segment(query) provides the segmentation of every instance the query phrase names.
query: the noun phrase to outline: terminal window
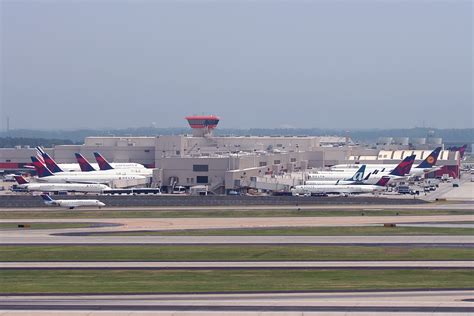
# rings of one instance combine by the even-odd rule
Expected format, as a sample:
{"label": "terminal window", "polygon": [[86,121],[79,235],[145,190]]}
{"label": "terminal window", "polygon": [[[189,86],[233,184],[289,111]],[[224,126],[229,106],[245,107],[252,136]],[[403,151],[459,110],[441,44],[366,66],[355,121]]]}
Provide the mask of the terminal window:
{"label": "terminal window", "polygon": [[196,178],[196,182],[199,184],[207,184],[208,182],[208,176],[197,176]]}
{"label": "terminal window", "polygon": [[208,165],[193,165],[193,171],[196,172],[208,172]]}

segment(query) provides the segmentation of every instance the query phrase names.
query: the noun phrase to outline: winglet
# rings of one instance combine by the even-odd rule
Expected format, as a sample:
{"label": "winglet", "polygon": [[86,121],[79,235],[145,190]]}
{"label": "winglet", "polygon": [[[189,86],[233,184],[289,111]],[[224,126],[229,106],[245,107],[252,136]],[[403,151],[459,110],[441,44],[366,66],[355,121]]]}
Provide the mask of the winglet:
{"label": "winglet", "polygon": [[85,172],[96,171],[92,166],[87,160],[85,157],[84,157],[79,153],[75,153],[75,155],[76,159],[80,166],[81,170],[81,171]]}
{"label": "winglet", "polygon": [[390,172],[390,175],[399,176],[404,176],[410,173],[411,168],[415,159],[416,155],[412,155],[407,157],[404,160],[398,164],[397,167]]}
{"label": "winglet", "polygon": [[436,149],[432,151],[428,157],[421,163],[415,168],[424,168],[422,169],[432,168],[436,163],[441,150],[441,147],[437,147]]}
{"label": "winglet", "polygon": [[99,166],[100,170],[110,170],[114,169],[110,164],[100,153],[96,152],[94,152],[94,155],[97,162]]}
{"label": "winglet", "polygon": [[31,159],[39,178],[43,177],[52,176],[53,174],[48,168],[35,157],[31,156]]}

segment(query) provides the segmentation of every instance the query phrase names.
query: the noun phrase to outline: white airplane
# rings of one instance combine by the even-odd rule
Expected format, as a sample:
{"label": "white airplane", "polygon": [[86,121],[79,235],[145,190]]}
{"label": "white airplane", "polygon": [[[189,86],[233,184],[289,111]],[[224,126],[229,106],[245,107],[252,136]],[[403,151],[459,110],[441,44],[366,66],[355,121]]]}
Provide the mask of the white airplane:
{"label": "white airplane", "polygon": [[[435,166],[438,158],[441,151],[441,147],[438,147],[432,151],[429,156],[424,159],[420,164],[412,168],[409,174],[410,177],[420,177],[427,173],[433,172],[438,170],[442,167],[438,166]],[[367,171],[373,172],[372,174],[380,172],[388,172],[393,171],[393,169],[397,167],[397,165],[389,164],[366,164]],[[332,171],[346,173],[353,169],[358,165],[336,165],[331,168]]]}
{"label": "white airplane", "polygon": [[[61,172],[52,168],[52,162],[54,161],[40,146],[36,147],[37,153],[36,157],[37,157],[39,161],[43,162],[51,171],[56,172]],[[143,169],[147,170],[147,168],[141,164],[135,163],[110,163],[114,169]],[[65,172],[82,172],[80,164],[76,163],[67,163],[57,164],[54,162],[58,167],[61,170]],[[99,164],[90,164],[94,170],[99,170]]]}
{"label": "white airplane", "polygon": [[[81,167],[82,172],[101,174],[105,173],[109,174],[126,175],[138,175],[147,176],[151,177],[153,173],[152,169],[143,168],[139,169],[135,168],[128,168],[116,169],[109,165],[110,168],[95,170],[91,163],[82,155],[78,153],[75,153],[77,161]],[[106,162],[106,160],[101,156]],[[99,166],[102,164],[100,162]]]}
{"label": "white airplane", "polygon": [[73,174],[66,174],[68,173],[60,174],[54,174],[42,163],[35,157],[31,157],[33,164],[38,175],[38,182],[65,183],[109,183],[115,180],[146,180],[146,177],[140,175],[132,174],[120,175],[107,173],[107,172]]}
{"label": "white airplane", "polygon": [[[101,171],[111,171],[119,169],[115,167],[114,166],[113,164],[108,162],[100,153],[94,151],[94,155],[98,165]],[[130,173],[134,173],[146,176],[152,176],[153,171],[152,169],[142,168],[135,168],[129,167],[131,168],[122,168],[119,170],[125,170]],[[88,161],[83,157],[84,161],[86,162],[90,165]]]}
{"label": "white airplane", "polygon": [[[404,179],[406,175],[410,173],[411,166],[413,165],[413,161],[415,161],[415,155],[410,155],[412,156],[407,157],[401,162],[392,170],[389,172],[382,172],[376,169],[370,173],[372,178],[370,181],[374,183],[373,181],[377,182],[383,176],[388,176],[392,179],[398,179],[402,178]],[[345,181],[347,180],[351,181],[345,177],[349,177],[353,174],[353,170],[349,169],[348,171],[342,172],[323,172],[315,174],[314,173],[309,175],[309,180],[305,183],[310,185],[325,184],[330,184],[330,181],[343,180],[343,182],[337,184],[349,184]],[[359,173],[358,177],[358,181],[362,181],[363,177],[363,172],[361,176]],[[367,165],[363,165],[365,172]],[[358,170],[354,176],[358,174]],[[378,177],[376,176],[378,173]]]}
{"label": "white airplane", "polygon": [[31,183],[26,180],[23,176],[14,176],[19,188],[24,189],[31,192],[33,191],[46,192],[65,191],[70,192],[95,193],[101,193],[105,190],[110,190],[111,188],[107,185],[95,183],[88,184],[80,183]]}
{"label": "white airplane", "polygon": [[306,185],[334,185],[339,184],[337,185],[348,184],[354,184],[359,182],[360,183],[363,181],[369,179],[367,178],[364,179],[364,175],[366,167],[367,166],[363,165],[349,178],[347,178],[335,180],[314,180],[314,178],[305,182]]}
{"label": "white airplane", "polygon": [[338,194],[342,195],[347,196],[351,194],[372,193],[378,193],[386,190],[386,185],[390,179],[390,177],[382,177],[375,185],[355,184],[345,184],[341,185],[337,184],[329,185],[299,185],[292,189],[291,190],[293,196],[306,196],[316,194]]}
{"label": "white airplane", "polygon": [[410,176],[412,166],[415,159],[415,154],[407,157],[397,165],[394,169],[389,172],[388,171],[384,172],[379,172],[378,170],[371,172],[363,182],[365,184],[375,184],[384,177],[388,177],[390,178],[389,182],[394,181],[407,180]]}
{"label": "white airplane", "polygon": [[45,194],[42,194],[41,197],[42,197],[45,204],[49,206],[54,206],[65,207],[70,209],[74,209],[76,207],[97,206],[99,209],[105,205],[106,204],[98,200],[56,200],[52,199],[49,195]]}

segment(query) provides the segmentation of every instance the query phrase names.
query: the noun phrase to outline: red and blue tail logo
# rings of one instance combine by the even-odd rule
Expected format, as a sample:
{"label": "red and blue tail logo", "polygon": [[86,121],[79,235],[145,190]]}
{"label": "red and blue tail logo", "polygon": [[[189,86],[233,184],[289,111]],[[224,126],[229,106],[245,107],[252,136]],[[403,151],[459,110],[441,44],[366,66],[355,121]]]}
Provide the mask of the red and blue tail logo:
{"label": "red and blue tail logo", "polygon": [[64,172],[63,171],[57,164],[47,153],[43,152],[43,154],[42,155],[45,163],[48,168],[49,169],[54,173],[60,172]]}
{"label": "red and blue tail logo", "polygon": [[459,151],[460,153],[460,157],[463,158],[465,153],[465,151],[467,148],[467,144],[462,145],[464,146],[458,147],[454,146],[447,148],[447,150],[452,151]]}
{"label": "red and blue tail logo", "polygon": [[22,176],[20,175],[15,175],[14,177],[16,181],[19,185],[26,184],[29,182]]}
{"label": "red and blue tail logo", "polygon": [[31,159],[39,178],[43,177],[52,176],[53,174],[48,168],[35,157],[32,156]]}
{"label": "red and blue tail logo", "polygon": [[94,152],[94,155],[97,162],[99,166],[100,170],[109,170],[114,169],[109,163],[100,153],[96,152]]}
{"label": "red and blue tail logo", "polygon": [[96,171],[92,166],[81,154],[77,153],[75,153],[76,159],[80,166],[81,170],[81,171],[85,172]]}
{"label": "red and blue tail logo", "polygon": [[37,152],[36,156],[39,161],[44,164],[45,162],[43,158],[43,154],[45,153],[43,149],[39,146],[37,146],[36,149],[36,154]]}
{"label": "red and blue tail logo", "polygon": [[437,147],[437,148],[431,152],[429,156],[421,163],[415,168],[421,168],[425,169],[432,168],[436,163],[441,150],[441,147]]}
{"label": "red and blue tail logo", "polygon": [[386,186],[390,180],[390,177],[386,176],[384,176],[374,185],[381,186]]}
{"label": "red and blue tail logo", "polygon": [[395,169],[390,172],[390,175],[399,176],[404,176],[410,173],[411,168],[415,159],[416,155],[412,155],[408,157],[407,157],[401,162],[397,166]]}

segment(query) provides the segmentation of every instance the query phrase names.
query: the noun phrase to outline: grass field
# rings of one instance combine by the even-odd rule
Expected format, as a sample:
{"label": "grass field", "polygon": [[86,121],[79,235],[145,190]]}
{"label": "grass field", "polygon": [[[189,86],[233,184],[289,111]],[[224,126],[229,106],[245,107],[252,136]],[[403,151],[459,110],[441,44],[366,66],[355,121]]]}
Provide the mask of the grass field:
{"label": "grass field", "polygon": [[[26,223],[19,222],[17,223],[0,223],[0,229],[16,229],[20,230],[31,229],[55,229],[76,228],[87,228],[92,227],[95,225],[92,223],[33,223],[30,222]],[[19,228],[18,226],[19,224],[24,225],[28,225],[28,227],[26,228]]]}
{"label": "grass field", "polygon": [[220,292],[258,291],[322,290],[415,289],[472,288],[474,283],[474,275],[471,270],[294,270],[202,270],[198,271],[186,270],[81,270],[0,270],[0,293],[121,293]]}
{"label": "grass field", "polygon": [[26,219],[71,218],[193,218],[216,217],[307,217],[312,216],[316,217],[337,216],[411,216],[438,215],[474,215],[474,211],[470,210],[451,210],[421,209],[409,210],[405,209],[401,210],[377,210],[351,209],[333,209],[329,210],[319,209],[305,209],[299,210],[295,207],[290,207],[286,210],[263,210],[259,209],[255,210],[248,209],[242,210],[237,209],[219,210],[175,210],[171,211],[161,210],[158,211],[148,210],[139,211],[135,210],[123,210],[117,211],[112,209],[108,210],[100,210],[86,211],[82,210],[66,211],[62,210],[48,211],[41,210],[23,211],[0,211],[0,219]]}
{"label": "grass field", "polygon": [[146,231],[112,232],[100,233],[90,233],[89,236],[379,236],[402,235],[474,235],[474,229],[470,228],[450,228],[428,227],[393,227],[371,226],[365,227],[292,227],[270,228],[225,229],[200,229],[178,230]]}
{"label": "grass field", "polygon": [[50,246],[37,245],[33,246],[0,246],[0,260],[5,262],[20,261],[271,261],[276,260],[287,261],[310,260],[318,261],[329,260],[383,260],[387,261],[394,260],[474,260],[474,248],[411,247],[407,246],[403,247],[397,246],[382,247],[362,246],[336,246],[332,245],[324,246],[296,245],[197,245],[131,245],[127,246],[109,245],[84,245]]}

